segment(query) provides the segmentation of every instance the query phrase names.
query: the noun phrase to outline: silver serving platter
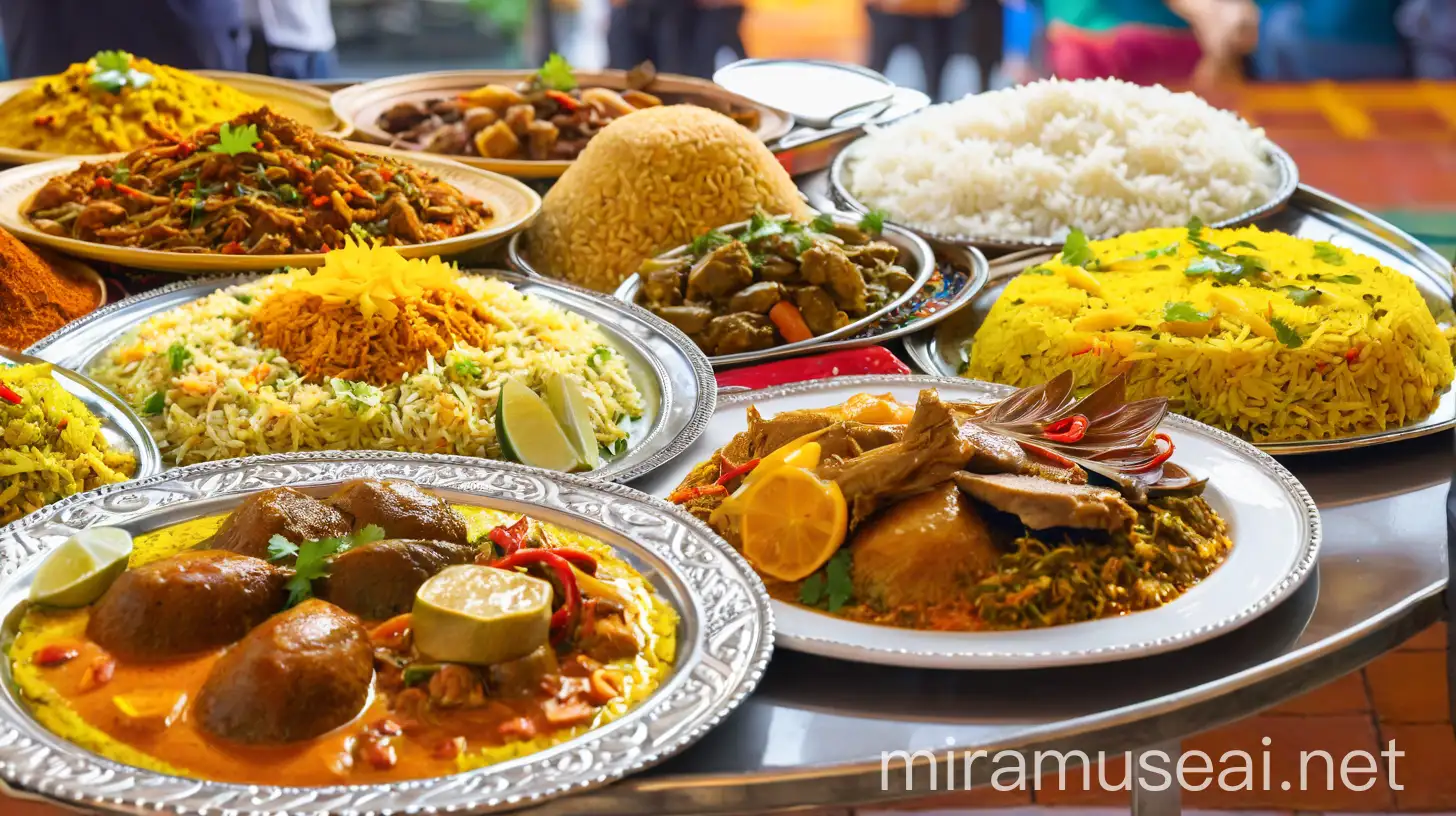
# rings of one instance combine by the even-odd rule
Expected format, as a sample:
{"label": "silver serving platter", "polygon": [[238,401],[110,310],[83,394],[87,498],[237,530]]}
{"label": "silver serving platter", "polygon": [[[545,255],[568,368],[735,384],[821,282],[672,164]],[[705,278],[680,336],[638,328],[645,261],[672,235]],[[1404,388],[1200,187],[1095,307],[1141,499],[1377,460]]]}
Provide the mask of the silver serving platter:
{"label": "silver serving platter", "polygon": [[[499,271],[483,272],[507,281],[523,293],[541,297],[594,321],[626,360],[647,405],[643,417],[626,425],[630,432],[627,451],[589,474],[590,478],[626,482],[670,460],[702,432],[712,412],[717,390],[707,359],[689,337],[645,310],[563,282]],[[257,274],[183,281],[118,302],[71,323],[28,349],[33,356],[83,372],[114,342],[148,317],[185,305],[222,288],[258,279]]]}
{"label": "silver serving platter", "polygon": [[452,501],[521,512],[601,539],[616,548],[680,614],[675,669],[658,690],[622,718],[545,751],[466,773],[390,784],[306,788],[209,782],[155,773],[108,760],[63,740],[37,723],[16,696],[7,658],[0,673],[6,681],[0,695],[0,778],[20,790],[89,808],[125,813],[222,814],[384,814],[432,812],[498,812],[608,784],[679,753],[727,716],[755,688],[771,656],[773,620],[766,590],[746,562],[701,523],[679,509],[625,486],[465,457],[345,452],[278,455],[200,464],[71,497],[0,530],[0,605],[6,640],[14,636],[18,608],[45,553],[82,528],[118,525],[135,535],[194,518],[227,512],[250,493],[282,485],[317,493],[354,478],[409,479]]}
{"label": "silver serving platter", "polygon": [[50,361],[0,347],[0,381],[4,380],[5,362],[17,365],[40,364],[49,366],[53,377],[62,388],[76,397],[99,420],[101,432],[107,443],[112,449],[132,454],[136,458],[137,469],[133,479],[142,479],[161,472],[163,466],[160,451],[141,418],[128,406],[109,390],[87,377]]}
{"label": "silver serving platter", "polygon": [[[1290,597],[1314,571],[1322,539],[1321,516],[1309,493],[1291,472],[1267,454],[1225,432],[1171,413],[1160,427],[1178,440],[1181,464],[1209,480],[1208,501],[1227,521],[1235,546],[1227,561],[1197,587],[1164,607],[1082,623],[1008,631],[956,632],[925,631],[856,623],[775,599],[777,647],[843,660],[891,666],[967,670],[1016,670],[1107,663],[1183,649],[1246,625]],[[921,389],[936,389],[948,398],[992,403],[1016,391],[1011,387],[962,378],[915,375],[871,375],[809,381],[723,395],[707,432],[684,454],[634,484],[652,495],[667,496],[694,468],[745,428],[744,411],[752,405],[768,417],[786,411],[836,404],[858,393],[887,393],[911,403]]]}
{"label": "silver serving platter", "polygon": [[[1216,229],[1243,225],[1276,211],[1286,203],[1299,187],[1299,176],[1297,166],[1291,156],[1281,148],[1269,141],[1267,145],[1267,160],[1278,171],[1278,182],[1268,201],[1234,217],[1212,223]],[[929,239],[946,243],[971,245],[990,250],[1017,250],[1041,247],[1060,247],[1064,240],[1060,238],[1040,237],[1035,238],[1000,236],[947,234],[888,219],[887,222],[913,231]],[[851,212],[862,214],[871,210],[848,189],[852,167],[863,142],[862,138],[841,152],[831,164],[829,174],[830,195],[836,205]],[[1112,236],[1088,236],[1094,238]]]}
{"label": "silver serving platter", "polygon": [[[1446,327],[1456,325],[1456,312],[1453,308],[1452,264],[1438,253],[1387,222],[1355,206],[1303,184],[1284,209],[1261,218],[1257,224],[1261,229],[1286,233],[1316,241],[1327,241],[1379,260],[1384,265],[1412,277],[1439,325]],[[914,366],[931,375],[959,376],[964,367],[973,338],[1010,279],[1024,269],[1052,256],[1048,250],[1030,250],[1000,258],[993,264],[991,282],[968,306],[932,329],[907,336],[903,342]],[[1346,450],[1419,437],[1456,427],[1456,391],[1447,389],[1434,413],[1419,422],[1362,435],[1329,439],[1257,444],[1259,448],[1275,456]]]}

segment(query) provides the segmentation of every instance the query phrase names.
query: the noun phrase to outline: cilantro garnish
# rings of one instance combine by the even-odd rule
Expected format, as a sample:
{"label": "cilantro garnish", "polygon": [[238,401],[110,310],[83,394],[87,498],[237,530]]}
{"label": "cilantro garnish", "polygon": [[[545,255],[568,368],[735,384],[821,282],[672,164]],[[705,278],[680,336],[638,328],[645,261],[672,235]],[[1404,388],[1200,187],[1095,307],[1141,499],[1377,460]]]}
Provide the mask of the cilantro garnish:
{"label": "cilantro garnish", "polygon": [[115,183],[127,183],[130,178],[130,171],[128,166],[124,163],[118,163],[110,179]]}
{"label": "cilantro garnish", "polygon": [[689,251],[692,255],[699,256],[704,255],[719,247],[732,243],[734,239],[719,230],[713,229],[694,239],[689,245]]}
{"label": "cilantro garnish", "polygon": [[870,211],[864,215],[858,223],[859,229],[874,235],[878,235],[882,233],[887,216],[887,213],[881,210],[876,209]]}
{"label": "cilantro garnish", "polygon": [[143,403],[141,407],[141,413],[146,416],[156,416],[161,414],[165,407],[165,396],[160,392],[153,392]]}
{"label": "cilantro garnish", "polygon": [[611,357],[613,353],[612,349],[604,345],[595,345],[587,361],[589,366],[595,370],[600,370],[600,366],[606,362]]}
{"label": "cilantro garnish", "polygon": [[628,445],[628,440],[624,437],[613,442],[609,445],[599,445],[601,451],[603,455],[608,457],[617,456],[626,452]]}
{"label": "cilantro garnish", "polygon": [[1090,246],[1090,243],[1085,233],[1080,229],[1072,229],[1065,242],[1060,261],[1069,265],[1081,267],[1090,270],[1098,269],[1098,261]]}
{"label": "cilantro garnish", "polygon": [[1303,339],[1296,330],[1280,318],[1272,318],[1269,322],[1274,329],[1279,342],[1289,348],[1298,348],[1304,343]]}
{"label": "cilantro garnish", "polygon": [[459,359],[452,366],[453,370],[457,377],[468,379],[472,379],[481,377],[483,370],[479,364],[474,361],[466,359]]}
{"label": "cilantro garnish", "polygon": [[747,228],[739,239],[745,243],[752,243],[784,232],[784,225],[782,221],[769,216],[761,210],[756,210],[751,217]]}
{"label": "cilantro garnish", "polygon": [[1303,306],[1308,306],[1320,297],[1323,293],[1319,290],[1313,287],[1307,288],[1302,288],[1294,286],[1285,286],[1280,289],[1291,300],[1298,305]]}
{"label": "cilantro garnish", "polygon": [[101,51],[93,57],[96,68],[88,79],[88,84],[93,88],[116,94],[126,87],[141,88],[151,83],[153,77],[149,74],[135,70],[131,67],[133,58],[130,53],[123,51]]}
{"label": "cilantro garnish", "polygon": [[1213,319],[1214,313],[1201,311],[1188,302],[1170,302],[1164,305],[1164,318],[1165,322],[1201,323]]}
{"label": "cilantro garnish", "polygon": [[549,89],[563,92],[572,90],[579,87],[572,68],[567,60],[558,53],[552,53],[536,74],[544,86]]}
{"label": "cilantro garnish", "polygon": [[336,396],[344,398],[356,409],[378,406],[382,398],[382,392],[379,388],[362,381],[348,381],[334,377],[330,382],[330,386]]}
{"label": "cilantro garnish", "polygon": [[1345,259],[1339,248],[1328,242],[1321,241],[1314,244],[1314,258],[1327,264],[1337,266],[1341,266],[1345,264]]}
{"label": "cilantro garnish", "polygon": [[173,372],[181,372],[191,360],[193,356],[189,349],[179,342],[174,342],[168,349],[168,356],[170,367]]}
{"label": "cilantro garnish", "polygon": [[358,223],[352,223],[349,229],[351,236],[355,238],[361,245],[368,246],[373,243],[374,237],[364,226]]}
{"label": "cilantro garnish", "polygon": [[1227,249],[1240,248],[1245,248],[1252,249],[1257,251],[1259,248],[1251,242],[1245,240],[1241,240],[1230,245]]}
{"label": "cilantro garnish", "polygon": [[819,213],[810,223],[810,227],[814,230],[821,233],[830,233],[834,230],[836,223],[833,217],[826,213]]}
{"label": "cilantro garnish", "polygon": [[251,304],[254,298],[251,294],[239,293],[234,295],[235,299],[246,305]]}
{"label": "cilantro garnish", "polygon": [[1347,284],[1358,284],[1362,281],[1358,276],[1351,274],[1345,274],[1334,276],[1324,276],[1317,274],[1311,276],[1312,280],[1323,282],[1331,282]]}
{"label": "cilantro garnish", "polygon": [[294,575],[285,585],[289,592],[288,606],[292,607],[312,596],[312,581],[328,575],[328,560],[331,556],[384,539],[385,531],[380,526],[371,524],[350,535],[307,541],[299,545],[294,544],[281,535],[274,535],[268,541],[269,560],[277,561],[296,556]]}
{"label": "cilantro garnish", "polygon": [[219,142],[209,146],[208,151],[234,156],[255,151],[254,144],[260,140],[256,125],[249,124],[235,130],[230,123],[223,123],[218,132]]}
{"label": "cilantro garnish", "polygon": [[824,608],[831,613],[836,612],[853,598],[853,584],[851,576],[852,555],[849,549],[841,549],[826,563],[825,567],[811,575],[801,586],[800,602],[808,606]]}

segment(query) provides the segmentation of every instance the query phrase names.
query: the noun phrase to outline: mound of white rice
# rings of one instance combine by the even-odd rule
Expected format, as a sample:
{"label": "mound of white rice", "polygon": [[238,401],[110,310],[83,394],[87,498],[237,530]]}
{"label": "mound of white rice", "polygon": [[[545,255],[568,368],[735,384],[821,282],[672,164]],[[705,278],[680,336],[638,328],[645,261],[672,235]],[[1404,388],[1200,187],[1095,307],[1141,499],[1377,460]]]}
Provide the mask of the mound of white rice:
{"label": "mound of white rice", "polygon": [[1277,173],[1267,161],[1263,131],[1189,93],[1173,93],[1162,87],[1142,87],[1116,80],[1048,80],[1006,90],[985,93],[935,107],[869,135],[855,146],[858,155],[848,166],[847,188],[865,205],[885,211],[893,221],[937,233],[981,237],[1062,238],[1074,227],[1096,238],[1149,228],[1182,226],[1194,215],[1210,223],[1233,217],[1267,200],[1278,182]]}

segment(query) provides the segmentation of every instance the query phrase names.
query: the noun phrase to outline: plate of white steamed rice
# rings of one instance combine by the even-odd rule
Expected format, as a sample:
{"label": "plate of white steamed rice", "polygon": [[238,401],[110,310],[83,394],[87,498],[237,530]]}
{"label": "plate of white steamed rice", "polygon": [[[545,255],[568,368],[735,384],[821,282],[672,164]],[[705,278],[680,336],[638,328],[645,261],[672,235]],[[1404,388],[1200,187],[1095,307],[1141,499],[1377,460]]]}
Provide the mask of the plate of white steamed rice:
{"label": "plate of white steamed rice", "polygon": [[1112,80],[1053,80],[966,97],[956,102],[934,106],[890,126],[873,130],[839,155],[831,169],[831,188],[842,206],[858,211],[882,210],[889,221],[942,241],[1006,248],[1059,245],[1074,228],[1096,239],[1150,228],[1181,226],[1194,217],[1219,228],[1246,223],[1282,205],[1298,186],[1297,169],[1288,155],[1235,113],[1215,108],[1194,94]]}

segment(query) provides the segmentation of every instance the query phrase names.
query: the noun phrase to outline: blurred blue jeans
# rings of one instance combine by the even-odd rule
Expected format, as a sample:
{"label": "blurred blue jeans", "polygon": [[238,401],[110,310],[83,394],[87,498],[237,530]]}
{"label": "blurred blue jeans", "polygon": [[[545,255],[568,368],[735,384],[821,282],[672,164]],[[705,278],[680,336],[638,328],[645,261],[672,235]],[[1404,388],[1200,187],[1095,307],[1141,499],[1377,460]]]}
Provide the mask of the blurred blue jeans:
{"label": "blurred blue jeans", "polygon": [[1253,58],[1259,79],[1273,81],[1306,81],[1322,79],[1342,81],[1400,78],[1410,75],[1406,49],[1398,43],[1384,44],[1314,40],[1303,35],[1304,7],[1298,0],[1266,5],[1261,23],[1259,44]]}
{"label": "blurred blue jeans", "polygon": [[1405,0],[1397,16],[1397,24],[1401,32],[1409,41],[1415,77],[1428,79],[1456,79],[1456,3],[1451,0]]}

